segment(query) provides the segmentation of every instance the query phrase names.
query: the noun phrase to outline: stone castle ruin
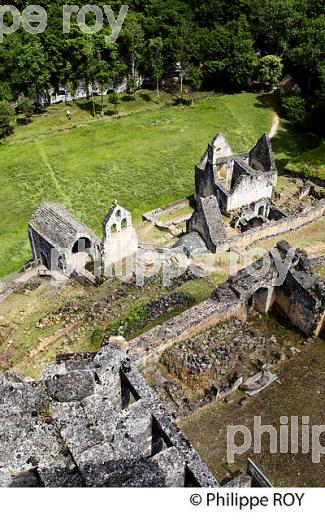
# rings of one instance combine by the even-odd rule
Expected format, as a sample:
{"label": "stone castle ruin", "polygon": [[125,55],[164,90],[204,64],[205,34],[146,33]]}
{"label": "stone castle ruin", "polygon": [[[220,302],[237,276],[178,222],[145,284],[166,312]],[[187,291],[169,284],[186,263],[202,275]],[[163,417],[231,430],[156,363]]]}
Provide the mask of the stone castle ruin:
{"label": "stone castle ruin", "polygon": [[[271,335],[269,331],[283,324],[290,324],[288,328],[294,330],[297,341],[307,345],[315,338],[325,338],[325,281],[315,275],[313,265],[321,265],[322,258],[310,261],[304,251],[291,249],[287,242],[282,242],[250,266],[242,270],[215,289],[209,298],[158,326],[129,341],[127,345],[130,357],[139,364],[170,412],[185,417],[198,411],[200,407],[213,402],[217,399],[225,399],[238,388],[244,392],[254,382],[257,393],[276,380],[279,363],[286,359],[291,359],[298,351],[294,342],[289,350],[286,342]],[[260,318],[264,315],[269,316],[265,321],[267,334],[259,332]]]}
{"label": "stone castle ruin", "polygon": [[195,168],[195,188],[196,210],[187,224],[187,233],[198,233],[204,240],[209,250],[214,254],[221,243],[225,242],[227,237],[225,224],[222,215],[231,216],[237,214],[238,226],[248,222],[253,224],[266,222],[268,218],[280,218],[285,215],[275,210],[272,204],[272,198],[273,190],[277,182],[277,172],[268,135],[264,134],[249,152],[234,155],[230,146],[222,134],[218,133],[210,142],[207,150]]}
{"label": "stone castle ruin", "polygon": [[217,482],[151,390],[141,375],[118,346],[105,342],[97,354],[71,354],[59,356],[57,365],[50,366],[45,370],[41,381],[25,380],[13,375],[0,374],[0,421],[2,445],[0,463],[0,486],[5,487],[203,487],[219,486]]}
{"label": "stone castle ruin", "polygon": [[96,276],[111,272],[113,264],[132,257],[139,247],[136,233],[132,223],[131,214],[115,202],[103,222],[103,239],[98,238],[93,231],[83,224],[75,217],[61,204],[44,203],[35,211],[29,223],[29,237],[34,260],[38,264],[42,264],[53,274],[71,276],[89,283],[96,283]]}
{"label": "stone castle ruin", "polygon": [[[230,146],[222,134],[218,133],[210,142],[207,150],[195,168],[195,211],[185,219],[187,232],[177,232],[177,219],[172,225],[166,224],[160,219],[165,210],[157,209],[143,215],[144,220],[151,222],[160,229],[169,232],[178,239],[173,245],[162,248],[164,255],[168,249],[172,257],[179,251],[189,257],[194,252],[213,253],[245,249],[260,240],[294,230],[323,217],[325,213],[324,193],[317,193],[317,203],[295,214],[287,214],[273,202],[272,198],[277,180],[277,172],[268,135],[263,135],[249,152],[233,154]],[[103,239],[99,238],[86,226],[80,222],[61,205],[44,203],[34,213],[29,224],[29,236],[35,264],[44,264],[54,277],[71,276],[82,283],[95,284],[100,283],[100,278],[113,276],[113,271],[119,276],[135,274],[138,259],[141,265],[146,263],[146,247],[157,253],[158,263],[164,263],[157,248],[150,244],[139,244],[130,213],[115,201],[103,222]],[[170,205],[177,208],[182,201]],[[225,221],[231,216],[230,223]]]}
{"label": "stone castle ruin", "polygon": [[[128,344],[130,351],[135,359],[141,359],[143,355],[157,359],[162,354],[164,350],[177,342],[185,340],[210,328],[233,318],[237,318],[245,321],[249,311],[253,308],[261,314],[268,314],[273,307],[277,307],[286,319],[308,336],[320,336],[325,334],[325,282],[316,276],[305,252],[300,250],[293,250],[287,242],[281,240],[276,247],[249,267],[242,270],[215,289],[210,298],[202,302],[179,315],[132,340]],[[263,271],[263,265],[268,267]]]}
{"label": "stone castle ruin", "polygon": [[[179,428],[158,394],[153,391],[140,372],[144,367],[157,362],[167,350],[233,319],[245,323],[252,308],[262,316],[275,309],[306,336],[323,336],[325,332],[325,282],[315,277],[311,262],[303,251],[291,249],[287,242],[281,240],[274,249],[215,289],[209,298],[127,342],[105,337],[99,352],[58,355],[56,364],[45,369],[39,382],[19,375],[0,373],[0,409],[1,421],[0,486],[93,487],[217,487],[221,485],[204,463]],[[268,135],[264,135],[249,152],[235,155],[223,135],[217,134],[208,145],[207,151],[195,168],[195,212],[188,218],[186,231],[168,251],[175,254],[180,251],[189,257],[194,250],[214,253],[246,248],[256,241],[298,228],[325,216],[324,200],[296,215],[287,217],[272,202],[273,190],[277,180],[277,172]],[[96,286],[98,277],[112,276],[113,265],[129,262],[144,245],[139,243],[130,213],[115,201],[103,221],[103,238],[99,237],[60,204],[43,203],[31,217],[28,231],[35,265],[43,264],[52,276],[70,277]],[[257,468],[250,462],[247,472],[224,485],[244,487],[270,484]],[[228,236],[224,217],[235,216],[242,225],[258,218],[262,224],[245,232]],[[242,377],[234,381],[230,378],[229,392],[240,387]],[[215,400],[226,393],[219,392],[211,397]]]}
{"label": "stone castle ruin", "polygon": [[[199,237],[204,240],[207,249],[213,253],[228,251],[232,249],[244,249],[253,243],[265,238],[293,230],[323,217],[325,213],[324,194],[320,192],[316,194],[317,202],[313,207],[307,207],[296,214],[288,214],[274,204],[273,197],[278,175],[273,156],[270,140],[267,134],[263,135],[249,152],[233,154],[230,146],[222,134],[218,133],[210,142],[207,150],[195,167],[195,197],[196,207],[194,212],[187,222],[186,230],[193,244],[197,243],[199,248]],[[231,217],[230,224],[226,225],[224,217]],[[238,233],[229,233],[230,228],[235,229]],[[303,199],[304,192],[300,195]]]}
{"label": "stone castle ruin", "polygon": [[277,173],[269,137],[265,134],[249,152],[234,155],[229,145],[223,135],[218,133],[210,142],[207,150],[196,166],[195,173],[195,187],[196,199],[215,195],[221,211],[225,216],[244,207],[250,207],[256,215],[267,216],[274,186],[277,181]]}
{"label": "stone castle ruin", "polygon": [[[271,263],[268,273],[256,280],[249,269],[244,269],[215,290],[209,299],[134,339],[125,344],[117,338],[105,338],[98,353],[63,354],[57,357],[57,364],[46,368],[40,381],[35,381],[13,374],[0,374],[0,425],[2,444],[0,462],[0,486],[15,487],[115,487],[217,487],[221,485],[211,473],[168,413],[158,396],[148,385],[138,368],[143,361],[148,362],[148,356],[160,356],[164,350],[177,342],[191,337],[215,325],[235,317],[244,321],[251,306],[261,313],[267,313],[273,305],[279,306],[291,322],[308,335],[322,335],[325,330],[325,288],[315,276],[306,255],[300,250],[288,261],[284,283],[280,286],[275,285],[278,261],[287,259],[290,245],[282,241],[270,255]],[[250,462],[247,472],[226,483],[228,487],[246,487],[269,484],[261,472]],[[256,271],[260,268],[261,259],[254,264]]]}
{"label": "stone castle ruin", "polygon": [[[316,277],[306,254],[302,251],[292,250],[286,241],[282,241],[264,257],[258,260],[249,268],[241,271],[236,275],[227,280],[232,289],[242,302],[244,307],[253,308],[262,314],[268,314],[275,305],[290,322],[308,336],[319,336],[325,333],[325,287],[321,280]],[[268,268],[260,277],[259,274],[263,268],[263,262]],[[295,253],[290,257],[290,251]],[[218,294],[218,288],[215,293]]]}

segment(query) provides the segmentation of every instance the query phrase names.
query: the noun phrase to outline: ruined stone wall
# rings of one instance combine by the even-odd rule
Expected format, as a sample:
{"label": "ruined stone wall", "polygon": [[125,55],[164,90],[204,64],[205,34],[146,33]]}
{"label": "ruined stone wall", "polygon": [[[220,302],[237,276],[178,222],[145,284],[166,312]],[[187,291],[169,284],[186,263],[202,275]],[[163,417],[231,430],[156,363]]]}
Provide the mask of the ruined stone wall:
{"label": "ruined stone wall", "polygon": [[0,433],[1,439],[0,462],[0,487],[214,487],[220,486],[174,421],[169,417],[161,402],[123,352],[113,344],[104,343],[98,353],[67,354],[58,357],[58,364],[49,367],[44,371],[42,381],[24,380],[16,376],[0,373]]}
{"label": "ruined stone wall", "polygon": [[234,161],[232,157],[221,162],[216,164],[215,169],[214,178],[215,182],[218,182],[219,180],[230,183],[232,177],[234,166]]}
{"label": "ruined stone wall", "polygon": [[143,220],[155,223],[161,217],[166,214],[168,214],[178,209],[189,206],[189,202],[193,201],[193,197],[191,196],[192,197],[182,199],[171,203],[161,208],[157,208],[142,215]]}
{"label": "ruined stone wall", "polygon": [[195,232],[199,233],[205,242],[209,250],[214,253],[216,250],[216,245],[226,239],[226,231],[224,222],[220,210],[216,197],[212,196],[211,197],[199,198],[197,202],[197,208],[187,223],[187,232]]}
{"label": "ruined stone wall", "polygon": [[102,260],[105,276],[111,276],[112,266],[114,264],[119,263],[124,259],[130,258],[138,251],[138,239],[135,229],[132,224],[132,220],[130,212],[118,205],[112,208],[108,216],[104,221],[103,226],[102,256]]}
{"label": "ruined stone wall", "polygon": [[271,172],[262,174],[263,173],[256,173],[252,172],[251,168],[242,161],[236,161],[234,167],[233,180],[234,184],[228,196],[227,207],[228,212],[234,211],[244,206],[247,206],[261,199],[272,199],[273,187],[276,180],[276,174]]}
{"label": "ruined stone wall", "polygon": [[249,163],[254,169],[266,172],[270,172],[271,170],[275,169],[275,165],[272,161],[272,152],[271,147],[270,140],[268,136],[264,135],[256,144],[249,153]]}
{"label": "ruined stone wall", "polygon": [[225,138],[222,134],[218,133],[211,141],[208,146],[208,160],[213,164],[215,164],[217,159],[220,158],[227,157],[233,155],[232,149],[229,144]]}
{"label": "ruined stone wall", "polygon": [[195,196],[197,200],[200,197],[206,197],[210,196],[214,194],[213,169],[211,164],[208,163],[205,170],[200,169],[197,165],[195,168]]}
{"label": "ruined stone wall", "polygon": [[128,342],[127,346],[129,354],[132,358],[141,361],[144,356],[147,359],[158,360],[163,351],[178,341],[184,341],[195,335],[200,334],[211,327],[235,317],[244,319],[245,316],[242,304],[238,297],[228,288],[220,288],[218,289],[219,299],[209,299],[197,305],[151,330]]}
{"label": "ruined stone wall", "polygon": [[[53,249],[52,245],[48,243],[46,239],[40,235],[33,229],[29,226],[28,234],[34,260],[38,261],[43,262],[45,257],[48,269],[51,265],[51,253]],[[43,253],[44,257],[41,257]]]}
{"label": "ruined stone wall", "polygon": [[306,290],[300,282],[295,277],[293,273],[289,271],[283,284],[275,289],[275,302],[277,305],[289,319],[292,324],[301,330],[307,335],[312,335],[316,329],[317,321],[317,302],[310,291]]}
{"label": "ruined stone wall", "polygon": [[248,231],[238,236],[224,242],[224,243],[217,247],[217,252],[223,252],[228,251],[233,248],[246,248],[257,242],[273,236],[281,235],[300,228],[318,220],[325,216],[325,201],[320,201],[320,203],[304,212],[297,215],[286,217],[278,221],[274,221],[268,222],[257,228]]}

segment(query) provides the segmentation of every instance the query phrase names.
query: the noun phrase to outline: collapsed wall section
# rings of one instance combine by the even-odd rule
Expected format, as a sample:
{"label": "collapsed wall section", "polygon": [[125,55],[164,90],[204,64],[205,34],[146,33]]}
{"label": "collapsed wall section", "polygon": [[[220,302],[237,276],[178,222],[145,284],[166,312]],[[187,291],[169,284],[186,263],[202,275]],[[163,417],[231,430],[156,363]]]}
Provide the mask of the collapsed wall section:
{"label": "collapsed wall section", "polygon": [[126,356],[117,346],[104,343],[98,354],[75,354],[59,356],[57,365],[50,366],[44,372],[42,382],[35,382],[0,374],[0,428],[2,443],[0,458],[0,486],[40,487],[148,487],[219,486],[217,482],[175,423],[168,415],[158,398]]}

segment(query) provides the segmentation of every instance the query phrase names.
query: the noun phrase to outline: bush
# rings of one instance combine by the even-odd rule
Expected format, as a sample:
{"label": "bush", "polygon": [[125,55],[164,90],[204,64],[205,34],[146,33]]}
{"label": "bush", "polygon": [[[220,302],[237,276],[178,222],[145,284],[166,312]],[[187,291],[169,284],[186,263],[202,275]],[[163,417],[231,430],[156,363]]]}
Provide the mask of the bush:
{"label": "bush", "polygon": [[128,336],[138,329],[144,326],[148,317],[147,311],[143,305],[140,305],[131,310],[126,316],[116,321],[111,324],[106,328],[106,332],[110,333],[110,335],[117,336],[119,335]]}
{"label": "bush", "polygon": [[299,170],[301,175],[306,179],[308,179],[311,175],[311,171],[309,167],[305,164],[301,164],[300,166],[299,164]]}
{"label": "bush", "polygon": [[0,101],[0,138],[3,138],[8,135],[13,131],[13,127],[15,119],[15,112],[12,106],[6,101]]}
{"label": "bush", "polygon": [[290,122],[299,127],[304,125],[306,118],[306,104],[304,99],[300,95],[294,94],[286,94],[281,97],[281,104],[283,112],[285,116]]}
{"label": "bush", "polygon": [[116,114],[117,112],[117,106],[119,103],[119,98],[116,92],[112,92],[109,96],[108,101],[109,99],[109,103],[110,103],[114,106]]}
{"label": "bush", "polygon": [[25,121],[27,124],[30,120],[30,119],[34,112],[34,104],[30,99],[23,96],[19,99],[17,108],[19,113],[23,114],[25,117]]}
{"label": "bush", "polygon": [[259,60],[258,69],[258,76],[261,83],[266,87],[271,90],[275,88],[279,83],[282,75],[283,67],[282,59],[280,57],[273,55],[266,55]]}
{"label": "bush", "polygon": [[93,330],[90,337],[90,341],[93,346],[97,346],[99,347],[103,337],[103,333],[102,329],[97,328]]}
{"label": "bush", "polygon": [[127,81],[127,92],[128,94],[132,94],[138,89],[138,85],[139,81],[136,77],[129,77]]}

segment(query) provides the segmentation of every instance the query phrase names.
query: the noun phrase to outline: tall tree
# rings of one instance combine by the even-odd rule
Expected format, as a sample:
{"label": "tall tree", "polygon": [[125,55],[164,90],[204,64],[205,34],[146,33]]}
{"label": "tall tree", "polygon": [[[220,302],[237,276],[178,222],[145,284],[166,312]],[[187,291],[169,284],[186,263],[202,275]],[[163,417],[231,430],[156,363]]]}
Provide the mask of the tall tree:
{"label": "tall tree", "polygon": [[283,63],[281,58],[277,56],[272,55],[268,55],[263,57],[259,60],[258,67],[258,76],[260,81],[266,88],[271,89],[275,88],[279,83],[281,79],[283,68]]}
{"label": "tall tree", "polygon": [[13,107],[6,101],[0,101],[0,138],[2,138],[6,136],[11,133],[13,126],[15,118],[15,113]]}
{"label": "tall tree", "polygon": [[160,81],[162,77],[164,69],[163,50],[163,42],[162,38],[158,37],[159,38],[150,39],[149,43],[150,61],[150,66],[152,75],[156,82],[156,88],[158,99],[159,100],[160,95],[160,91],[159,84],[160,86]]}
{"label": "tall tree", "polygon": [[171,54],[174,60],[180,68],[180,86],[181,98],[183,98],[183,86],[184,80],[188,66],[195,57],[197,49],[197,43],[195,37],[195,30],[193,25],[183,18],[180,22],[178,26],[171,29],[168,42]]}
{"label": "tall tree", "polygon": [[127,18],[121,33],[121,38],[123,49],[128,61],[130,69],[131,76],[133,79],[136,75],[137,68],[141,60],[142,56],[145,46],[145,36],[143,28],[141,22],[141,17],[134,14],[130,14]]}

